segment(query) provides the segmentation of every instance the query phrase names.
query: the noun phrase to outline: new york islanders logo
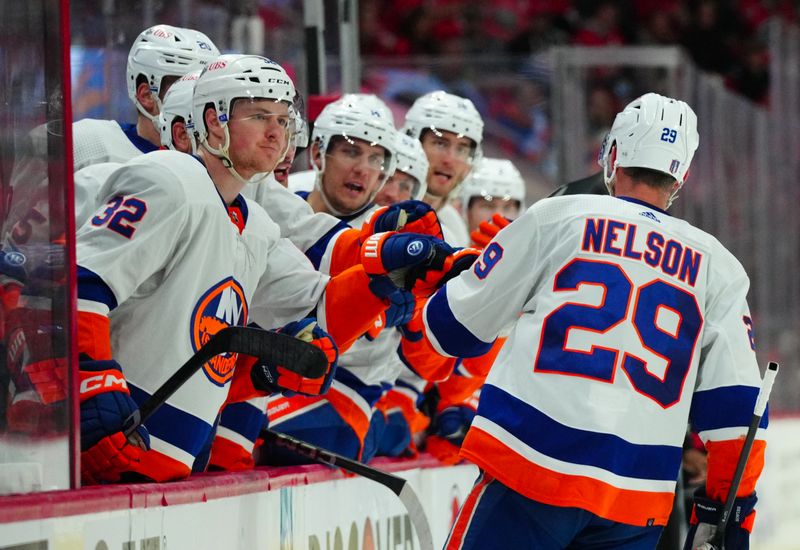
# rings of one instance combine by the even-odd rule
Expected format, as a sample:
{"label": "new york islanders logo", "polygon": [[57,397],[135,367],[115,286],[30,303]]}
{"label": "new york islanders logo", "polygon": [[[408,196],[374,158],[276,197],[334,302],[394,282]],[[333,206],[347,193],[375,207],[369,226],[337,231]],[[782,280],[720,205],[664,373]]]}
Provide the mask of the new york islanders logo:
{"label": "new york islanders logo", "polygon": [[[211,337],[225,327],[243,325],[247,319],[248,309],[242,286],[234,279],[230,277],[218,283],[205,292],[198,302],[193,311],[190,326],[190,335],[192,343],[192,347],[195,352],[209,341]],[[210,381],[218,386],[222,386],[228,382],[232,376],[237,357],[236,353],[217,355],[203,366],[203,371]]]}

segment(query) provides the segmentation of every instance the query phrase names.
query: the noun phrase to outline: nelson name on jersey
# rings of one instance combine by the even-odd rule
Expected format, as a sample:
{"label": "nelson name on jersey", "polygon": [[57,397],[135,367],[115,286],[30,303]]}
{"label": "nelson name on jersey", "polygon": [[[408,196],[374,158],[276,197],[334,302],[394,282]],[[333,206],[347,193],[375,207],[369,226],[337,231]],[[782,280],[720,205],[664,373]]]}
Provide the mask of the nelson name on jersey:
{"label": "nelson name on jersey", "polygon": [[584,229],[581,247],[583,251],[610,255],[642,261],[653,267],[659,267],[667,275],[675,277],[693,287],[696,281],[702,259],[702,254],[674,239],[666,239],[660,232],[651,230],[645,238],[645,250],[637,250],[636,241],[637,225],[607,218],[588,218]]}

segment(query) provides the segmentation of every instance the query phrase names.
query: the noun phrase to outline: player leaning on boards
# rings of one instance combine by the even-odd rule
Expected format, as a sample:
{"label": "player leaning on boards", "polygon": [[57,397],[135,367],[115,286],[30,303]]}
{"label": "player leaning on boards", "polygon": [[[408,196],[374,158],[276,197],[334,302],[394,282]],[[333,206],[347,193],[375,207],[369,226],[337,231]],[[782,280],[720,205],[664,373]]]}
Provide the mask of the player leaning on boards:
{"label": "player leaning on boards", "polygon": [[[514,326],[484,385],[478,411],[463,444],[462,455],[483,469],[452,529],[446,548],[560,548],[653,549],[671,510],[687,421],[699,432],[709,452],[706,488],[695,500],[705,510],[719,510],[725,498],[760,385],[746,295],[750,282],[740,263],[714,237],[665,213],[684,181],[699,140],[695,114],[686,103],[655,94],[645,94],[618,114],[604,144],[600,161],[611,196],[565,196],[542,200],[496,235],[470,270],[450,281],[428,301],[425,314],[426,332],[434,347],[445,354],[468,357],[483,352],[508,322]],[[726,531],[726,549],[745,549],[754,516],[755,483],[763,467],[765,444],[761,430],[736,500],[740,508]],[[702,514],[704,523],[714,523],[713,514]],[[686,542],[693,549],[705,541],[701,539]]]}
{"label": "player leaning on boards", "polygon": [[[296,88],[281,66],[267,59],[255,56],[222,56],[207,66],[196,83],[193,102],[198,158],[173,151],[158,151],[132,159],[110,176],[103,189],[108,202],[77,234],[80,374],[82,381],[81,405],[82,475],[87,482],[119,479],[122,474],[159,481],[180,478],[206,467],[202,457],[213,434],[213,424],[223,402],[284,389],[311,394],[325,392],[335,367],[336,349],[323,326],[342,347],[367,330],[388,304],[370,292],[365,271],[359,264],[332,278],[315,271],[301,252],[288,241],[279,237],[279,230],[262,209],[238,194],[256,174],[269,174],[285,154],[291,135],[291,107]],[[291,366],[261,365],[256,369],[252,360],[240,360],[234,372],[236,356],[220,356],[211,361],[172,396],[148,421],[150,450],[128,443],[119,430],[123,420],[220,327],[253,322],[270,329],[289,323],[282,330],[289,333],[311,332],[315,344],[325,349],[331,363],[329,372],[322,379],[306,379],[291,371]],[[422,253],[413,257],[405,250],[379,250],[374,262],[389,261],[392,269],[416,265],[432,247],[423,237],[415,245]],[[320,326],[310,320],[293,321],[316,311]]]}

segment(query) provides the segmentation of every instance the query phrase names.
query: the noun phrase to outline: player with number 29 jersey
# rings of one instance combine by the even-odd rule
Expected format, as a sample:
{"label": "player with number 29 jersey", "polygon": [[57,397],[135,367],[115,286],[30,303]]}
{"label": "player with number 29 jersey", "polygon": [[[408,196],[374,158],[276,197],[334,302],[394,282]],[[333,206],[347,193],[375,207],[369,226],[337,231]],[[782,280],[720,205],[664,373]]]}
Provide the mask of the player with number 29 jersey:
{"label": "player with number 29 jersey", "polygon": [[[687,422],[699,433],[709,453],[706,494],[717,503],[725,501],[743,436],[747,430],[760,385],[746,295],[750,282],[741,264],[715,237],[665,212],[683,184],[698,140],[695,115],[684,102],[647,93],[618,114],[600,160],[611,196],[577,195],[543,199],[496,235],[470,269],[448,283],[428,300],[424,314],[426,333],[435,350],[460,358],[483,353],[508,323],[514,325],[486,380],[476,416],[462,446],[462,455],[484,470],[454,525],[446,548],[504,547],[519,538],[535,537],[541,548],[652,548],[670,516]],[[759,432],[738,496],[754,496],[755,484],[764,462],[764,429]],[[528,520],[507,519],[523,509]]]}
{"label": "player with number 29 jersey", "polygon": [[[712,428],[723,438],[740,425],[720,425],[704,395],[723,400],[742,391],[758,392],[759,378],[748,332],[747,277],[739,262],[712,236],[652,207],[611,197],[573,196],[540,201],[498,235],[470,271],[445,286],[427,305],[426,323],[434,344],[449,355],[472,355],[471,350],[494,340],[506,323],[517,322],[487,379],[476,418],[463,445],[462,454],[508,486],[538,501],[586,508],[603,517],[634,525],[665,524],[670,513],[693,391],[697,391],[692,421],[699,431]],[[591,447],[575,446],[577,436],[592,433]],[[581,396],[565,406],[564,395]],[[638,409],[640,417],[631,419],[631,411]],[[704,360],[702,372],[697,371],[702,356]]]}

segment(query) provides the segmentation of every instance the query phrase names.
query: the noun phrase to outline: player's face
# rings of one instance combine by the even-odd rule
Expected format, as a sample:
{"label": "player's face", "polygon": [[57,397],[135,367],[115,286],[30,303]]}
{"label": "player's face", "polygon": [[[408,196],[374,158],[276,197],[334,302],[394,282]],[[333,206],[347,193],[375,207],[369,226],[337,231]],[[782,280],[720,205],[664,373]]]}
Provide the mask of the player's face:
{"label": "player's face", "polygon": [[411,199],[413,190],[417,182],[413,177],[401,171],[396,171],[387,181],[375,197],[373,202],[380,206],[389,206],[399,202]]}
{"label": "player's face", "polygon": [[342,139],[335,141],[326,153],[325,166],[322,176],[322,184],[327,198],[335,209],[344,212],[354,212],[362,208],[375,193],[380,183],[382,172],[386,159],[385,150],[381,147],[359,139]]}
{"label": "player's face", "polygon": [[497,197],[493,197],[489,200],[482,197],[477,197],[472,199],[467,211],[467,217],[468,227],[470,232],[476,230],[481,222],[489,220],[494,214],[498,213],[511,220],[515,219],[519,216],[520,204],[517,200],[505,199]]}
{"label": "player's face", "polygon": [[459,184],[468,173],[471,167],[470,161],[473,150],[473,142],[469,138],[461,137],[452,132],[444,131],[438,132],[428,131],[423,134],[421,143],[428,159],[430,166],[427,183],[427,192],[431,195],[438,197],[446,197],[454,187]]}
{"label": "player's face", "polygon": [[290,120],[287,103],[268,100],[240,100],[235,101],[228,124],[230,135],[229,153],[234,167],[243,178],[248,179],[257,173],[268,173],[274,170],[286,151],[289,137]]}
{"label": "player's face", "polygon": [[286,187],[288,186],[288,178],[295,156],[297,147],[293,144],[290,144],[287,152],[282,161],[278,164],[273,173],[273,174],[277,182]]}

